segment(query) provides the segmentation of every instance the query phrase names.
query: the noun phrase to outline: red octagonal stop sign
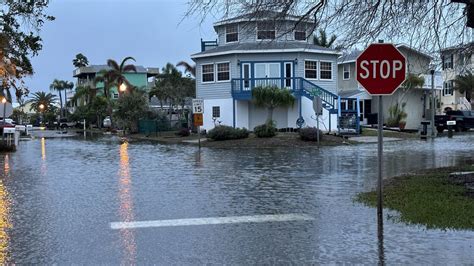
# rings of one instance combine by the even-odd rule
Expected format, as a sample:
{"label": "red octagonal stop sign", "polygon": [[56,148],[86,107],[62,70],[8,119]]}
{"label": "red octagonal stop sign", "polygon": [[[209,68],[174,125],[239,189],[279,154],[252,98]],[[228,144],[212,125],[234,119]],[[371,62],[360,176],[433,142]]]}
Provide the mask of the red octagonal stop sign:
{"label": "red octagonal stop sign", "polygon": [[393,44],[385,43],[377,43],[375,44],[371,44],[365,51],[360,54],[356,60],[356,73],[357,81],[367,90],[370,95],[392,95],[396,90],[404,81],[406,77],[406,60],[404,56]]}

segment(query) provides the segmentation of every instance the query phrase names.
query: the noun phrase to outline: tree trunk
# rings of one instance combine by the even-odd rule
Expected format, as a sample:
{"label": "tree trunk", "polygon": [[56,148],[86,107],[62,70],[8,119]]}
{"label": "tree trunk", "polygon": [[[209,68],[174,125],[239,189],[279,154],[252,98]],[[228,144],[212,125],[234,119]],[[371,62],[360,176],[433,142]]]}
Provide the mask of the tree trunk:
{"label": "tree trunk", "polygon": [[61,91],[59,91],[60,101],[60,117],[62,117],[63,104],[62,100],[62,96]]}
{"label": "tree trunk", "polygon": [[273,115],[274,107],[268,107],[268,116],[267,123],[270,123],[273,119]]}
{"label": "tree trunk", "polygon": [[67,119],[67,112],[68,114],[67,109],[67,90],[64,90],[65,101],[64,105],[65,105],[64,115]]}

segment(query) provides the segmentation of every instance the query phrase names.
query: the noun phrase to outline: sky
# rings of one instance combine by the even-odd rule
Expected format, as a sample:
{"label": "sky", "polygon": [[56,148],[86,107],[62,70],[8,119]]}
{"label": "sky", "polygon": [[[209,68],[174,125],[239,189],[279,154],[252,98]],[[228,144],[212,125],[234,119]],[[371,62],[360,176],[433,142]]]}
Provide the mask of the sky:
{"label": "sky", "polygon": [[72,75],[74,68],[72,61],[77,53],[82,53],[87,57],[90,64],[105,64],[108,58],[120,61],[125,57],[131,56],[136,59],[136,65],[142,65],[146,67],[162,67],[168,62],[175,64],[182,60],[192,63],[190,55],[200,51],[200,39],[211,40],[217,39],[211,23],[219,18],[208,17],[202,24],[198,18],[184,18],[184,14],[187,10],[186,0],[50,0],[50,4],[45,13],[57,17],[54,21],[45,23],[40,34],[43,40],[43,47],[38,56],[31,58],[35,73],[31,78],[25,79],[26,84],[32,92],[41,91],[49,91],[49,86],[55,78],[64,80],[75,81]]}

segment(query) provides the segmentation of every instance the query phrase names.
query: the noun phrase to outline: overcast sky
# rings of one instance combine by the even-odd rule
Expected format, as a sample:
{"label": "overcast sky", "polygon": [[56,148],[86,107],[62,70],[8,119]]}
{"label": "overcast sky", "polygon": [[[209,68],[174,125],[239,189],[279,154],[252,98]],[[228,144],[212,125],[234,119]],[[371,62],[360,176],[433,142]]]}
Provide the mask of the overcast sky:
{"label": "overcast sky", "polygon": [[182,60],[191,62],[190,55],[200,51],[200,38],[207,39],[216,39],[212,24],[216,18],[210,18],[202,24],[195,18],[186,18],[180,23],[187,9],[186,0],[51,0],[47,13],[56,17],[55,21],[46,23],[41,32],[43,40],[43,48],[38,56],[31,58],[35,72],[34,76],[25,80],[31,91],[49,91],[49,86],[55,78],[74,81],[72,60],[77,53],[83,53],[88,59],[90,64],[105,64],[107,59],[111,58],[119,61],[127,56],[133,56],[136,60],[136,64],[148,67],[162,67],[168,62],[175,64]]}

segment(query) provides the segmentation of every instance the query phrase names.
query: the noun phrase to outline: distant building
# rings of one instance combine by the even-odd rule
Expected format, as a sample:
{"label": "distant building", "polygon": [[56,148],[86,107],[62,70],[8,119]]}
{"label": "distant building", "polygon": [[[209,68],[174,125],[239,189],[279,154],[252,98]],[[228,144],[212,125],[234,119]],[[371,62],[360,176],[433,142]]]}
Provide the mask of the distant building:
{"label": "distant building", "polygon": [[[106,65],[90,65],[85,67],[81,67],[74,70],[73,77],[77,78],[76,84],[76,88],[80,86],[88,86],[92,89],[98,94],[104,94],[104,84],[101,82],[94,84],[94,80],[98,73],[102,70],[107,70],[111,68]],[[142,66],[136,66],[137,72],[128,72],[124,74],[128,81],[134,86],[139,89],[145,90],[149,90],[149,79],[158,75],[158,68],[146,68]],[[119,95],[117,89],[114,85],[110,90],[112,100],[113,99],[117,99]],[[72,98],[73,94],[69,94],[68,100],[70,96]]]}
{"label": "distant building", "polygon": [[473,109],[474,102],[471,95],[466,92],[462,93],[453,89],[455,77],[469,72],[474,73],[474,59],[472,55],[474,52],[474,42],[470,43],[451,47],[441,50],[440,54],[442,62],[442,67],[443,87],[441,101],[441,106],[444,111],[451,109],[454,110],[469,110]]}
{"label": "distant building", "polygon": [[[337,59],[341,53],[333,49],[314,45],[311,39],[314,22],[303,20],[299,17],[290,15],[283,17],[274,12],[263,12],[256,16],[252,14],[246,14],[214,23],[214,29],[218,37],[216,41],[201,41],[201,52],[192,55],[191,57],[196,63],[196,96],[204,100],[204,129],[211,129],[216,125],[215,121],[235,127],[244,127],[252,130],[255,126],[265,123],[267,116],[267,110],[256,107],[252,100],[252,90],[258,86],[275,86],[282,89],[290,90],[296,99],[295,106],[288,108],[276,108],[272,114],[278,128],[296,128],[301,125],[306,126],[316,126],[316,121],[312,103],[315,93],[321,96],[323,104],[322,128],[335,130],[338,125],[338,118],[350,110],[341,110],[337,93],[338,84],[337,71]],[[350,112],[357,112],[355,107]]]}
{"label": "distant building", "polygon": [[[393,95],[384,97],[384,116],[386,120],[389,116],[388,108],[398,102],[406,104],[405,111],[407,115],[405,128],[414,130],[419,128],[421,121],[425,119],[429,119],[431,101],[428,96],[431,89],[431,77],[430,70],[432,57],[424,53],[410,47],[404,44],[395,45],[405,57],[407,61],[407,73],[415,74],[424,78],[425,80],[423,87],[407,91],[400,87]],[[356,79],[355,66],[355,61],[362,51],[354,51],[340,57],[338,61],[338,83],[339,87],[338,94],[342,97],[359,98],[361,124],[367,124],[370,114],[377,113],[378,107],[377,99],[373,99],[358,83]],[[435,72],[435,94],[439,97],[442,87],[441,72]]]}

